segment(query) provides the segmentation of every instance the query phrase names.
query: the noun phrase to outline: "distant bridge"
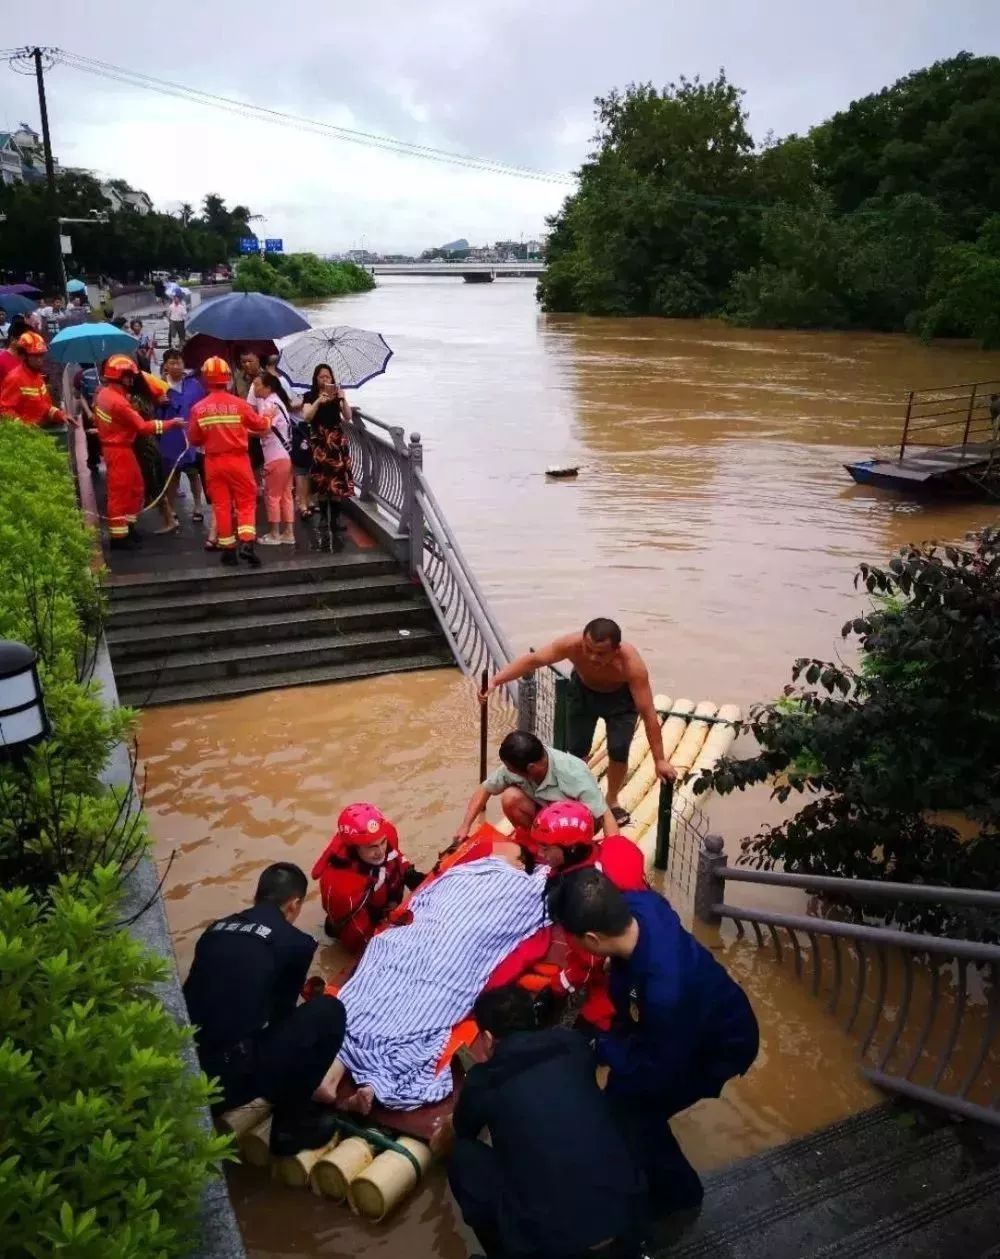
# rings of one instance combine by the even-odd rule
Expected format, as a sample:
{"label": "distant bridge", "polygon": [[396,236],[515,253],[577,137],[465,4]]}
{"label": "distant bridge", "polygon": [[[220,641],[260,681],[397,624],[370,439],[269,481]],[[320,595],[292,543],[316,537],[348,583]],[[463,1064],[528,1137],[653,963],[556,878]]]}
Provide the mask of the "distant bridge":
{"label": "distant bridge", "polygon": [[445,276],[463,279],[473,283],[488,283],[499,277],[535,277],[544,273],[545,265],[543,261],[487,262],[454,262],[430,261],[409,263],[377,263],[369,265],[373,276],[403,275],[420,276]]}

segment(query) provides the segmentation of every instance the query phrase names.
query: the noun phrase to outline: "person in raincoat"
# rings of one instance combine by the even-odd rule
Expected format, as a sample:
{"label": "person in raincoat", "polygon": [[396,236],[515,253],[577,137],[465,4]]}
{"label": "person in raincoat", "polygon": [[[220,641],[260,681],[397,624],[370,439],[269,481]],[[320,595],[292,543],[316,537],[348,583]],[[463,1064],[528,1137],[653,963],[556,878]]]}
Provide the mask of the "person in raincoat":
{"label": "person in raincoat", "polygon": [[702,945],[684,929],[670,904],[655,892],[620,892],[604,873],[592,868],[575,871],[552,883],[548,897],[550,917],[563,927],[574,945],[609,961],[609,988],[616,1015],[611,1031],[596,1037],[597,1060],[610,1068],[607,1089],[647,1178],[652,1210],[658,1214],[696,1207],[704,1196],[701,1183],[670,1131],[669,1118],[703,1098],[718,1097],[727,1081],[748,1071],[759,1051],[759,1032],[756,1018],[744,991]]}

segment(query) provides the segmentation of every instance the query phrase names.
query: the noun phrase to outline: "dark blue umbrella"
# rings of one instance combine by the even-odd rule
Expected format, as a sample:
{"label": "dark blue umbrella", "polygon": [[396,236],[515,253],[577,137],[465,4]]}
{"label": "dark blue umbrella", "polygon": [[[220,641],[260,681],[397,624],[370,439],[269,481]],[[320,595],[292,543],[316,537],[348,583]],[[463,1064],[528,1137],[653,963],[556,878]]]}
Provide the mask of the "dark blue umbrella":
{"label": "dark blue umbrella", "polygon": [[41,295],[41,289],[29,283],[23,282],[0,286],[0,295],[13,294],[34,298]]}
{"label": "dark blue umbrella", "polygon": [[9,316],[28,314],[37,308],[37,303],[27,297],[16,294],[0,294],[0,308],[6,311]]}
{"label": "dark blue umbrella", "polygon": [[218,298],[200,306],[187,321],[188,335],[202,333],[227,341],[259,340],[263,339],[274,340],[309,328],[309,324],[293,306],[279,299],[254,292],[248,293],[238,292]]}

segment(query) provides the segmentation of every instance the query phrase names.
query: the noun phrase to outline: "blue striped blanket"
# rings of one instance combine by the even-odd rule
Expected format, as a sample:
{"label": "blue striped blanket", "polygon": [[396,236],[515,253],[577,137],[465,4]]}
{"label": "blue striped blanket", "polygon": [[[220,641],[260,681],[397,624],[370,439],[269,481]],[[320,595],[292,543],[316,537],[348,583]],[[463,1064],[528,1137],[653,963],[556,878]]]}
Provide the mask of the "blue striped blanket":
{"label": "blue striped blanket", "polygon": [[357,970],[338,995],[347,1009],[347,1033],[340,1055],[357,1083],[371,1086],[381,1104],[404,1111],[440,1101],[453,1090],[450,1069],[435,1075],[435,1067],[455,1024],[467,1016],[494,969],[515,947],[545,924],[544,903],[545,867],[529,875],[491,857],[453,868],[411,898],[412,923],[377,934],[367,946]]}

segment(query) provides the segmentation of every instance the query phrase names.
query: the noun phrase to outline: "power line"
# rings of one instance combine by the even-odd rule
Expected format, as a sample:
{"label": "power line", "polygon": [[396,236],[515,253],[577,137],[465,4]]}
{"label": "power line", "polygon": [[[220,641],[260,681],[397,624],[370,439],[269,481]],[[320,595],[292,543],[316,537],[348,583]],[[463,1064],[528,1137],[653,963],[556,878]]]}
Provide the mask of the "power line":
{"label": "power line", "polygon": [[70,68],[108,80],[178,98],[246,118],[250,118],[379,150],[480,171],[542,182],[570,185],[576,181],[569,173],[543,171],[453,152],[288,113],[214,94],[60,49],[52,49],[59,61]]}

